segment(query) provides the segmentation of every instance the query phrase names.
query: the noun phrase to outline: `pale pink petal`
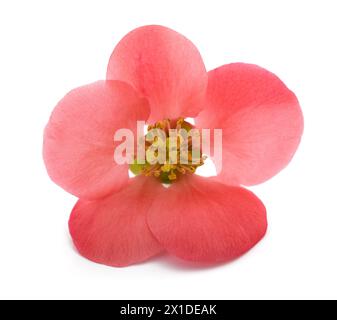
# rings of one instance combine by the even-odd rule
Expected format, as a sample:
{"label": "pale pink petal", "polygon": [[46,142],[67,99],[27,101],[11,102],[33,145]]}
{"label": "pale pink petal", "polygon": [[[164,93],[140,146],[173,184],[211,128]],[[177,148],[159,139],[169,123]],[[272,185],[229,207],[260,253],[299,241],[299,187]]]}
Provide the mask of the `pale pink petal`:
{"label": "pale pink petal", "polygon": [[218,177],[222,182],[232,184],[254,185],[265,181],[272,177],[287,165],[292,158],[300,142],[303,130],[303,118],[299,103],[294,93],[289,90],[280,79],[270,72],[255,65],[237,63],[223,66],[210,72],[207,94],[207,101],[204,109],[196,120],[197,125],[206,128],[219,128],[223,130],[223,147],[222,170]]}
{"label": "pale pink petal", "polygon": [[168,252],[183,259],[192,261],[212,263],[229,261],[240,256],[252,248],[265,235],[267,224],[265,207],[259,199],[251,192],[240,187],[227,186],[213,180],[194,175],[189,177],[185,177],[157,196],[148,214],[148,224],[153,234]]}
{"label": "pale pink petal", "polygon": [[162,248],[149,230],[146,220],[146,215],[156,193],[162,186],[152,178],[142,176],[130,180],[128,186],[119,192],[105,198],[92,201],[84,200],[79,200],[72,213],[69,223],[70,232],[76,247],[81,255],[95,262],[112,266],[126,266],[144,261],[161,252]]}
{"label": "pale pink petal", "polygon": [[173,119],[180,117],[193,117],[197,115],[203,106],[202,102],[207,84],[207,75],[203,61],[197,49],[190,41],[180,34],[172,30],[165,27],[152,25],[138,28],[127,35],[121,40],[113,52],[109,62],[107,74],[107,79],[115,80],[121,80],[130,83],[149,100],[151,108],[151,114],[149,120],[150,123],[168,118]]}
{"label": "pale pink petal", "polygon": [[52,180],[69,192],[81,198],[98,198],[118,190],[128,182],[128,165],[118,166],[114,160],[114,148],[121,142],[114,142],[114,133],[121,128],[127,128],[136,131],[136,120],[146,120],[149,114],[149,107],[144,98],[139,98],[138,94],[127,84],[117,81],[100,81],[74,90],[65,96],[56,107],[45,130],[44,141],[44,159],[49,174]]}

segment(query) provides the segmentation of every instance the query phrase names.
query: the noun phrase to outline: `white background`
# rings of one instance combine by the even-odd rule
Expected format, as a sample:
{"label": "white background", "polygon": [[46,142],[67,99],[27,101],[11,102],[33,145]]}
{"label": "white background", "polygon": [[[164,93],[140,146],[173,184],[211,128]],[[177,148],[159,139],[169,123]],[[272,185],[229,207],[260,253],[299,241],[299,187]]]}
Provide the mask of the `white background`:
{"label": "white background", "polygon": [[[337,166],[336,138],[337,134],[337,1],[195,1],[129,1],[125,0],[113,1],[12,1],[0,1],[0,125],[1,153],[0,164],[0,298],[14,298],[163,299],[188,299],[337,298],[337,198],[336,194]],[[169,258],[161,257],[141,265],[118,269],[97,265],[82,258],[74,251],[67,230],[67,220],[76,199],[57,187],[47,177],[41,155],[43,129],[53,108],[59,99],[72,88],[104,78],[108,58],[119,39],[133,28],[146,24],[161,24],[177,30],[192,40],[200,50],[208,70],[226,63],[240,61],[258,64],[276,73],[298,95],[305,117],[305,132],[302,143],[292,163],[280,174],[265,184],[252,188],[264,202],[268,210],[270,227],[266,238],[252,251],[239,260],[229,264],[208,269],[197,267]]]}

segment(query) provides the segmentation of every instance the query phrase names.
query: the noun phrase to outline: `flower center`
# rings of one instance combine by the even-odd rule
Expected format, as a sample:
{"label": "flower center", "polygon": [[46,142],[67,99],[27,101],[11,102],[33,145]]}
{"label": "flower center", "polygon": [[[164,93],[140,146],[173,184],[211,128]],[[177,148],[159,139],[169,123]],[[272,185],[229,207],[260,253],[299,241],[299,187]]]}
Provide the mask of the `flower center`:
{"label": "flower center", "polygon": [[202,155],[200,131],[194,128],[194,126],[182,118],[175,120],[166,119],[148,126],[148,132],[140,142],[145,144],[145,158],[143,162],[137,159],[130,166],[130,170],[136,175],[141,174],[147,176],[152,176],[158,179],[161,183],[170,184],[177,180],[182,176],[188,174],[194,174],[197,168],[203,165],[206,157]]}

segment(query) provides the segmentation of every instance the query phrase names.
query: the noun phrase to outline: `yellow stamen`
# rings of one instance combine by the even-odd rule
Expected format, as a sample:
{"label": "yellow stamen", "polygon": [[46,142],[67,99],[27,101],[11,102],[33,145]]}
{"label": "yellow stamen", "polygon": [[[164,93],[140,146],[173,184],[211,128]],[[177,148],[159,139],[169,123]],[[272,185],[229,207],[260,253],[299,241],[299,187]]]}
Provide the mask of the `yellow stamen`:
{"label": "yellow stamen", "polygon": [[161,168],[162,171],[165,172],[170,172],[171,170],[171,165],[169,164],[164,164]]}
{"label": "yellow stamen", "polygon": [[[193,159],[192,138],[179,133],[180,128],[188,132],[194,127],[182,118],[177,119],[179,120],[173,121],[166,119],[148,126],[148,133],[146,136],[145,146],[146,156],[146,163],[143,165],[135,164],[129,168],[138,174],[142,174],[146,176],[153,176],[159,179],[163,183],[171,183],[179,179],[179,177],[188,174],[194,174],[197,168],[203,165],[207,157],[200,155]],[[154,132],[150,131],[155,129],[159,129],[164,131],[166,135],[169,134],[169,129],[176,129],[178,133],[177,137],[167,137],[153,136]],[[155,161],[158,156],[158,149],[162,150],[166,150],[166,160],[163,164],[155,163]]]}
{"label": "yellow stamen", "polygon": [[168,175],[168,178],[172,181],[177,179],[177,175],[173,172],[175,171],[171,171],[170,175]]}

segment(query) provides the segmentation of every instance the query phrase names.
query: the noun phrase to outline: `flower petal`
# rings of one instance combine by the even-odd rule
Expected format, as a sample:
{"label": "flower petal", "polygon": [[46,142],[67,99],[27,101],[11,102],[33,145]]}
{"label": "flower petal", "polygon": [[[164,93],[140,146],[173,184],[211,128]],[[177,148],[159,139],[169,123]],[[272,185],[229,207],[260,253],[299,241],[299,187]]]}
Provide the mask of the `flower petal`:
{"label": "flower petal", "polygon": [[158,240],[170,253],[187,260],[201,262],[226,262],[238,257],[250,249],[265,235],[267,224],[265,207],[259,199],[251,192],[240,187],[227,186],[213,180],[194,175],[183,179],[172,186],[156,198],[148,214],[148,224],[153,234]]}
{"label": "flower petal", "polygon": [[109,62],[107,74],[107,79],[116,80],[121,80],[130,83],[149,100],[151,108],[150,123],[168,118],[173,119],[180,117],[193,117],[197,115],[202,107],[202,100],[204,96],[207,84],[207,75],[203,61],[197,49],[190,41],[180,34],[172,30],[165,27],[152,25],[138,28],[131,32],[122,39],[113,52]]}
{"label": "flower petal", "polygon": [[44,159],[49,174],[52,180],[69,192],[81,198],[96,198],[101,197],[119,189],[128,182],[128,166],[117,166],[114,160],[114,152],[116,145],[114,141],[114,134],[118,128],[128,128],[136,132],[137,120],[146,120],[149,114],[149,107],[144,98],[139,98],[137,94],[132,87],[119,81],[100,81],[74,90],[65,96],[59,103],[54,111],[46,128],[44,138]]}
{"label": "flower petal", "polygon": [[221,128],[223,132],[223,143],[222,170],[218,177],[223,183],[232,184],[254,185],[269,179],[286,166],[292,158],[299,144],[303,130],[303,116],[296,96],[273,74],[255,65],[237,63],[223,66],[218,69],[209,72],[209,81],[207,93],[207,102],[205,108],[196,120],[197,125],[206,128]]}
{"label": "flower petal", "polygon": [[112,266],[125,266],[144,261],[153,256],[161,252],[162,248],[149,230],[146,220],[146,215],[157,189],[162,188],[160,184],[153,179],[140,176],[130,180],[128,186],[119,192],[103,199],[91,201],[83,200],[79,200],[71,215],[69,223],[69,229],[75,245],[81,255],[95,262]]}

